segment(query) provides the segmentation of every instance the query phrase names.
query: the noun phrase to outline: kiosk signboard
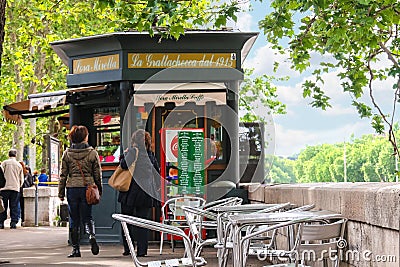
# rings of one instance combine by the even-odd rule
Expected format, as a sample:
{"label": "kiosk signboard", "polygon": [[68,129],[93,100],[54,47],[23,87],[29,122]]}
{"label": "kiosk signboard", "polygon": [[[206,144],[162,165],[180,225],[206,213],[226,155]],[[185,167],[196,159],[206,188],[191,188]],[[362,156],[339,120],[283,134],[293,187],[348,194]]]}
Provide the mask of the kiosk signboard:
{"label": "kiosk signboard", "polygon": [[48,157],[49,171],[50,177],[49,181],[53,182],[57,182],[59,179],[59,163],[60,159],[59,155],[60,151],[60,141],[57,139],[53,137],[49,136],[47,136]]}
{"label": "kiosk signboard", "polygon": [[181,129],[162,129],[162,137],[164,141],[162,148],[161,173],[163,178],[163,199],[165,200],[170,197],[186,195],[195,195],[204,197],[205,172],[204,168],[205,164],[204,143],[204,130],[195,128],[183,128]]}
{"label": "kiosk signboard", "polygon": [[204,194],[204,135],[203,131],[199,131],[195,130],[185,130],[179,131],[178,136],[178,173],[180,190],[181,190],[183,194]]}

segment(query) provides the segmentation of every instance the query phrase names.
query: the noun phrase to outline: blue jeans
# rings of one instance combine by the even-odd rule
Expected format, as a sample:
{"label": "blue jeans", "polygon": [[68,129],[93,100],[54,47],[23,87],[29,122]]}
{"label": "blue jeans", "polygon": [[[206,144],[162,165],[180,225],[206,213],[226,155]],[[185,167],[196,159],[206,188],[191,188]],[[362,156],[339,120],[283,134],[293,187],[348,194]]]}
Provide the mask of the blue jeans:
{"label": "blue jeans", "polygon": [[81,223],[85,224],[90,222],[92,219],[92,205],[87,204],[86,195],[86,187],[67,187],[67,195],[69,214],[69,218],[70,228],[79,228]]}
{"label": "blue jeans", "polygon": [[4,224],[4,222],[7,218],[7,213],[8,205],[10,208],[10,212],[11,222],[16,223],[18,223],[19,219],[18,209],[19,197],[19,193],[18,191],[6,190],[2,190],[0,193],[3,199],[4,206],[5,210],[3,213],[0,213],[0,224]]}

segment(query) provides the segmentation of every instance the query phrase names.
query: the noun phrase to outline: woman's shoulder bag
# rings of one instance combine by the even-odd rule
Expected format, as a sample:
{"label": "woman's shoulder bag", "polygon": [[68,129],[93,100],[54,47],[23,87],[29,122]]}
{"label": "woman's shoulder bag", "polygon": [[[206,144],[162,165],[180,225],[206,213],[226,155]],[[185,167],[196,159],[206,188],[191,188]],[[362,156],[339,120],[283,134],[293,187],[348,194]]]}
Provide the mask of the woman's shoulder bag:
{"label": "woman's shoulder bag", "polygon": [[96,184],[87,184],[85,180],[85,176],[84,175],[80,164],[78,160],[76,160],[76,162],[78,166],[82,176],[82,178],[86,187],[86,199],[88,204],[91,205],[95,205],[99,203],[100,201],[100,194],[98,188]]}
{"label": "woman's shoulder bag", "polygon": [[134,148],[136,151],[136,155],[135,159],[129,167],[128,169],[122,169],[121,165],[119,165],[110,178],[109,177],[108,183],[111,187],[121,192],[125,192],[129,191],[129,188],[131,183],[134,170],[135,170],[136,162],[138,158],[138,149]]}

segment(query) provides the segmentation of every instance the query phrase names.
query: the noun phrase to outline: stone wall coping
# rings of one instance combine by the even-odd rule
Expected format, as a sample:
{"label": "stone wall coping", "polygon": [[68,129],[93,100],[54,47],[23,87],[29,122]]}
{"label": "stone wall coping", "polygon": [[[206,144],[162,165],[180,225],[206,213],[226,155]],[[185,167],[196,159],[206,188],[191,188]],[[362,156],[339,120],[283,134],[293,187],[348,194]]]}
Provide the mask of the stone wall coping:
{"label": "stone wall coping", "polygon": [[323,209],[330,210],[341,213],[350,220],[395,230],[399,230],[400,212],[400,183],[360,182],[354,183],[350,182],[346,183],[315,183],[293,184],[257,184],[242,185],[249,191],[249,199],[257,202],[276,203],[290,202],[299,206],[314,203],[317,209]]}
{"label": "stone wall coping", "polygon": [[[48,186],[38,186],[38,197],[57,197],[58,195],[58,187]],[[35,198],[35,187],[33,186],[29,188],[24,188],[23,192],[23,196],[28,198],[31,197]]]}

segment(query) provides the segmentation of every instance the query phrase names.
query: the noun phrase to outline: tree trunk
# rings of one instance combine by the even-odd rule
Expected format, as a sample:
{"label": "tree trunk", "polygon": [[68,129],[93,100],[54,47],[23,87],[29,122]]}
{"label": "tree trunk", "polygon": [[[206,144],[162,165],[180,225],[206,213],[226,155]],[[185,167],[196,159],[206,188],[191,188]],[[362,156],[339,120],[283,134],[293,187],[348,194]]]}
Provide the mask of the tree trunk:
{"label": "tree trunk", "polygon": [[6,15],[5,11],[6,7],[6,0],[0,0],[0,76],[1,74],[1,65],[2,67],[1,61],[3,50],[3,45],[5,33],[5,25]]}

